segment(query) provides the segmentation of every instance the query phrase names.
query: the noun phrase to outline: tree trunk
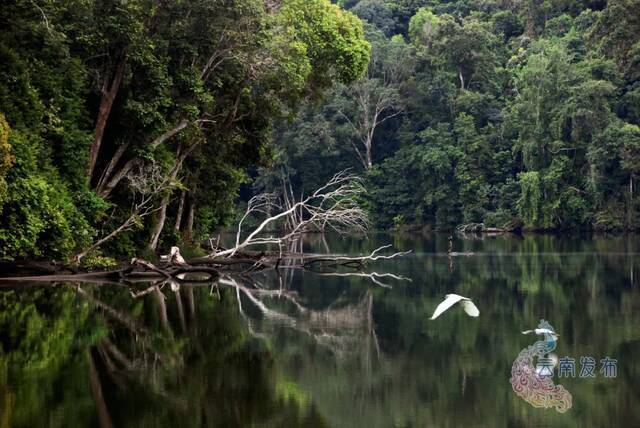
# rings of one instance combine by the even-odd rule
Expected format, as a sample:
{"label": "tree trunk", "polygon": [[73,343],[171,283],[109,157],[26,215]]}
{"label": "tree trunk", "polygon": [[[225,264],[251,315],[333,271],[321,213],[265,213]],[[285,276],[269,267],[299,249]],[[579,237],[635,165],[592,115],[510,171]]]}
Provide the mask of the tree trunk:
{"label": "tree trunk", "polygon": [[155,288],[153,292],[155,302],[156,302],[159,320],[162,327],[166,332],[172,333],[171,327],[169,323],[167,309],[164,296],[158,287]]}
{"label": "tree trunk", "polygon": [[89,157],[86,174],[89,180],[91,180],[100,149],[106,126],[114,101],[119,90],[123,79],[126,62],[126,54],[122,53],[121,58],[116,68],[110,87],[107,90],[107,85],[106,81],[102,91],[102,95],[94,132],[94,138],[90,148]]}
{"label": "tree trunk", "polygon": [[179,203],[178,210],[176,216],[176,220],[174,226],[174,230],[175,232],[179,232],[182,221],[182,217],[183,215],[186,196],[186,192],[183,190],[181,193],[180,201]]}
{"label": "tree trunk", "polygon": [[194,300],[193,287],[191,286],[185,287],[186,291],[189,314],[190,326],[192,331],[195,332],[197,327],[196,322],[195,299]]}
{"label": "tree trunk", "polygon": [[169,203],[170,199],[170,194],[163,197],[155,226],[154,227],[148,246],[148,249],[152,251],[156,251],[157,247],[166,219],[166,215],[167,207]]}
{"label": "tree trunk", "polygon": [[191,195],[190,197],[188,214],[187,215],[187,219],[185,235],[185,240],[191,240],[193,236],[193,228],[195,213],[195,198]]}
{"label": "tree trunk", "polygon": [[100,342],[109,352],[125,369],[130,371],[134,370],[135,366],[134,362],[129,359],[118,347],[107,338],[103,338]]}
{"label": "tree trunk", "polygon": [[634,190],[633,185],[633,174],[630,174],[629,181],[629,198],[627,212],[627,229],[632,231],[633,227],[633,194]]}
{"label": "tree trunk", "polygon": [[184,311],[180,289],[178,289],[174,294],[176,301],[179,318],[183,334],[187,334],[187,326]]}
{"label": "tree trunk", "polygon": [[105,185],[107,180],[113,173],[113,171],[122,157],[126,151],[129,145],[128,143],[119,146],[109,162],[109,163],[103,172],[97,185],[96,184],[96,188],[99,192]]}
{"label": "tree trunk", "polygon": [[366,170],[370,170],[372,167],[372,141],[368,139],[366,147],[365,160],[366,161],[365,168]]}
{"label": "tree trunk", "polygon": [[103,185],[97,189],[99,195],[104,198],[108,197],[122,179],[139,163],[139,159],[131,159],[126,162],[124,166],[114,174],[111,178],[105,176]]}
{"label": "tree trunk", "polygon": [[[162,200],[158,217],[149,245],[150,250],[155,251],[166,220],[166,213],[167,207],[170,201],[171,192],[169,192]],[[176,157],[177,159],[175,164],[170,173],[170,177],[171,181],[175,181],[183,163],[190,153],[198,147],[199,143],[194,143],[187,149],[182,152],[182,147],[179,147]],[[181,213],[179,213],[178,222],[180,221]],[[180,203],[183,204],[182,198]]]}
{"label": "tree trunk", "polygon": [[[117,185],[126,175],[140,160],[134,159],[130,159],[122,168],[111,177],[105,175],[103,179],[103,185],[97,189],[99,195],[103,197],[107,198]],[[181,120],[175,127],[159,136],[150,143],[150,146],[152,150],[156,148],[178,134],[188,126],[190,122],[186,120]]]}
{"label": "tree trunk", "polygon": [[114,426],[105,400],[103,395],[101,381],[94,360],[91,349],[86,352],[89,365],[89,371],[90,385],[96,408],[98,415],[98,420],[100,428],[110,428]]}

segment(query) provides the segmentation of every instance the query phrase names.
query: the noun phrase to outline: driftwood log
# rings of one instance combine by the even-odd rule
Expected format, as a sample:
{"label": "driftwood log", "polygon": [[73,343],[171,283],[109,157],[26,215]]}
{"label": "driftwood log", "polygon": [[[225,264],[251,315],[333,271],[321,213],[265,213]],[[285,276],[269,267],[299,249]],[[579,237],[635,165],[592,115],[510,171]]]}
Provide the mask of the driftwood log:
{"label": "driftwood log", "polygon": [[[51,274],[24,276],[17,276],[0,278],[0,283],[11,284],[30,282],[80,282],[113,283],[169,282],[177,284],[210,284],[217,281],[226,273],[234,273],[247,274],[264,270],[293,269],[302,269],[322,273],[342,267],[358,271],[368,263],[383,259],[391,259],[405,255],[410,252],[398,252],[388,255],[378,254],[391,246],[383,246],[364,256],[353,256],[326,254],[293,253],[274,251],[262,251],[256,252],[238,251],[231,256],[210,256],[185,260],[177,247],[173,247],[169,255],[161,257],[160,262],[156,264],[146,260],[135,258],[126,265],[114,270],[88,273],[46,272]],[[380,275],[374,274],[375,279]]]}
{"label": "driftwood log", "polygon": [[384,255],[378,254],[391,246],[376,248],[371,254],[363,256],[353,256],[326,254],[291,253],[275,251],[237,251],[234,255],[223,257],[210,256],[185,260],[181,255],[178,247],[172,247],[170,255],[160,257],[160,262],[156,264],[146,260],[134,258],[126,265],[114,270],[97,272],[74,273],[67,270],[53,271],[54,267],[42,268],[43,275],[0,277],[0,284],[8,285],[22,283],[57,282],[89,282],[107,284],[163,283],[168,282],[174,285],[201,285],[217,282],[221,276],[229,273],[248,274],[265,270],[300,269],[326,274],[340,267],[349,269],[352,273],[341,273],[336,275],[342,276],[351,274],[371,278],[377,285],[383,285],[378,280],[382,275],[358,272],[368,263],[384,259],[392,259],[406,255],[409,251]]}

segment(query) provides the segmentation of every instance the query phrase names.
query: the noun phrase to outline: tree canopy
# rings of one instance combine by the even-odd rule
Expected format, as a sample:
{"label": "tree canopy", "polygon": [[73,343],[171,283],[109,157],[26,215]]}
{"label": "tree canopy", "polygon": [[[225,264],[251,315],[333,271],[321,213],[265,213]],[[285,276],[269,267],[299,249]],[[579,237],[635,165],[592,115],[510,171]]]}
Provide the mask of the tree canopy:
{"label": "tree canopy", "polygon": [[[488,227],[551,230],[637,230],[639,202],[635,188],[637,179],[638,97],[639,82],[637,1],[581,2],[443,2],[435,0],[361,0],[340,3],[364,20],[375,61],[377,51],[392,55],[390,45],[406,44],[392,60],[394,64],[411,64],[410,71],[393,83],[394,96],[401,101],[394,117],[374,127],[368,120],[373,151],[370,165],[362,161],[362,151],[346,130],[362,116],[360,104],[367,104],[388,94],[389,86],[372,84],[370,75],[341,89],[331,91],[323,104],[312,104],[291,123],[279,127],[274,141],[285,171],[301,189],[309,189],[306,169],[323,170],[322,165],[351,166],[362,171],[368,181],[368,205],[379,227],[405,226],[450,229],[460,225],[481,223]],[[307,130],[323,130],[316,144],[290,146]],[[369,88],[364,98],[361,87]]]}
{"label": "tree canopy", "polygon": [[0,10],[0,123],[0,259],[99,255],[100,249],[117,256],[130,256],[144,248],[152,251],[178,243],[197,243],[232,221],[237,205],[257,191],[279,189],[286,178],[296,196],[316,188],[337,172],[350,167],[367,182],[368,194],[363,202],[378,227],[422,227],[447,230],[465,224],[550,230],[632,230],[640,225],[638,193],[635,189],[640,167],[640,52],[638,0],[575,2],[497,2],[418,0],[261,0],[109,1],[103,0],[13,1]]}
{"label": "tree canopy", "polygon": [[[247,180],[246,168],[269,161],[269,133],[274,121],[292,115],[301,100],[319,97],[335,80],[346,84],[361,78],[367,67],[370,49],[360,20],[327,0],[284,0],[279,2],[194,0],[175,2],[148,0],[124,1],[88,1],[68,0],[59,2],[37,1],[9,1],[1,9],[0,59],[3,65],[0,75],[0,258],[10,259],[38,256],[65,257],[116,230],[126,232],[105,243],[115,254],[131,254],[146,242],[154,250],[162,237],[170,241],[204,236],[229,220],[240,184]],[[171,220],[176,227],[164,227]]]}

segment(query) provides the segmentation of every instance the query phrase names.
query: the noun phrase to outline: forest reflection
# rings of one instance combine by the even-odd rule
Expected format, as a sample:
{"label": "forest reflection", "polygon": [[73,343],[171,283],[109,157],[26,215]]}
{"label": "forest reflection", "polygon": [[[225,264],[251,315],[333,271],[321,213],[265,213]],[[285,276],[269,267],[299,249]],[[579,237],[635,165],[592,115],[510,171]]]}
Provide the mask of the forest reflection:
{"label": "forest reflection", "polygon": [[[455,240],[456,249],[474,255],[447,259],[447,237],[419,238],[396,237],[395,248],[414,251],[405,258],[380,262],[375,268],[379,275],[392,274],[379,284],[361,272],[312,272],[293,269],[225,275],[215,282],[171,283],[105,284],[69,283],[0,287],[0,411],[0,426],[375,426],[522,425],[579,426],[588,420],[599,426],[640,420],[635,398],[640,392],[640,367],[635,358],[640,350],[640,296],[635,275],[639,263],[637,239],[614,238],[569,241],[550,237],[502,238]],[[550,320],[562,335],[555,352],[577,358],[581,355],[610,356],[620,361],[617,379],[558,379],[573,395],[573,407],[564,414],[533,408],[513,393],[509,380],[512,363],[522,348],[532,342],[519,331],[536,325],[541,318]],[[482,315],[475,320],[453,309],[434,322],[427,320],[444,294],[452,292],[472,296]],[[330,239],[332,249],[348,254],[367,253],[390,237],[374,236],[369,239]],[[305,251],[316,251],[326,244],[319,236],[301,244]]]}

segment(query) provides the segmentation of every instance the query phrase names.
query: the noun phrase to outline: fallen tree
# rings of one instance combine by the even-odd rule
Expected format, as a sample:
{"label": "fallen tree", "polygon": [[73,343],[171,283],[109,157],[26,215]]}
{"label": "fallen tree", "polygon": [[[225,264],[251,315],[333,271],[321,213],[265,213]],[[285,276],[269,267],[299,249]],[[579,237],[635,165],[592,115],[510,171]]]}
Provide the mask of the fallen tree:
{"label": "fallen tree", "polygon": [[[223,274],[236,273],[244,275],[267,270],[288,270],[301,269],[325,275],[342,276],[358,276],[370,279],[375,284],[387,287],[379,279],[386,278],[401,280],[406,279],[391,274],[367,273],[361,270],[371,262],[392,259],[406,255],[409,251],[380,254],[391,245],[380,246],[368,254],[358,256],[326,253],[320,254],[302,252],[301,238],[305,233],[332,231],[340,233],[365,233],[370,223],[366,213],[359,205],[357,200],[365,191],[360,178],[344,171],[335,175],[324,185],[308,196],[295,200],[290,186],[283,185],[283,194],[260,194],[251,199],[243,216],[238,224],[233,248],[224,248],[211,244],[212,250],[208,256],[185,260],[182,256],[178,247],[172,247],[169,254],[161,257],[158,263],[136,258],[117,269],[103,272],[74,274],[58,274],[26,277],[6,278],[5,281],[85,281],[106,283],[121,282],[135,283],[151,282],[153,287],[169,282],[174,288],[184,284],[199,284],[217,282]],[[79,261],[88,252],[102,244],[120,230],[129,228],[136,218],[154,212],[152,201],[156,189],[171,185],[170,180],[164,179],[156,170],[131,178],[132,184],[138,184],[140,199],[134,206],[131,217],[115,231],[96,242],[93,246],[76,256]],[[257,226],[248,232],[243,229],[248,217],[258,217]],[[280,235],[265,235],[271,228],[282,231]],[[348,272],[337,272],[346,268]]]}
{"label": "fallen tree", "polygon": [[[249,247],[276,245],[280,248],[304,233],[312,231],[324,232],[330,230],[340,233],[361,233],[366,232],[370,224],[367,214],[359,205],[356,199],[365,192],[361,178],[343,171],[334,176],[324,185],[308,196],[296,201],[284,185],[283,194],[267,193],[256,195],[249,202],[247,208],[237,227],[235,247],[223,250],[216,249],[210,254],[211,258],[232,257]],[[266,217],[243,239],[244,231],[243,224],[250,216],[262,215]],[[277,227],[279,222],[286,232],[281,236],[263,236],[272,227]]]}
{"label": "fallen tree", "polygon": [[[384,246],[374,250],[370,255],[356,256],[321,254],[289,253],[278,251],[247,252],[237,253],[232,257],[206,257],[184,260],[178,247],[173,247],[170,254],[161,258],[161,262],[157,264],[138,258],[132,259],[127,265],[108,271],[71,274],[59,274],[0,278],[0,282],[11,284],[30,282],[85,282],[109,284],[121,284],[152,283],[151,288],[168,282],[174,287],[185,285],[199,285],[215,283],[226,274],[248,275],[269,270],[282,271],[299,269],[325,276],[355,276],[369,279],[372,283],[385,287],[390,285],[381,282],[382,277],[397,280],[407,280],[407,278],[388,273],[366,273],[361,270],[371,262],[383,259],[387,260],[403,256],[410,252],[398,252],[387,255],[380,255],[379,252],[390,246]],[[341,268],[347,269],[347,271],[337,271]]]}

